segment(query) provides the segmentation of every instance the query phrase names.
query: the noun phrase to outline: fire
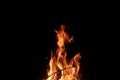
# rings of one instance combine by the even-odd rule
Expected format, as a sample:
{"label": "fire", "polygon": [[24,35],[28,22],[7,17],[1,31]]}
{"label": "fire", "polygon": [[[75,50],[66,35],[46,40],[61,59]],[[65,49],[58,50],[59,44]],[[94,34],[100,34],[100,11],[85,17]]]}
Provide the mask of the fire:
{"label": "fire", "polygon": [[55,31],[57,35],[57,41],[58,39],[57,43],[58,47],[56,51],[56,53],[51,52],[51,58],[49,64],[50,69],[48,70],[47,74],[48,76],[46,80],[81,80],[80,77],[79,71],[80,67],[80,62],[78,61],[82,58],[81,57],[80,53],[76,54],[69,62],[66,58],[67,58],[67,54],[65,46],[66,44],[71,42],[73,41],[73,37],[69,37],[69,36],[65,31],[65,25],[61,25],[61,29],[58,31],[55,30]]}

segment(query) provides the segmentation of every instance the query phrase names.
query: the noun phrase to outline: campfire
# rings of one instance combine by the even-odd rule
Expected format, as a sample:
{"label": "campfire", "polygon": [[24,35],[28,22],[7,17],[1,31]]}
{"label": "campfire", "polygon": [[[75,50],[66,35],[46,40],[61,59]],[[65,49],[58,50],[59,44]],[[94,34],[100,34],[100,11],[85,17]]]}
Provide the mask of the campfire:
{"label": "campfire", "polygon": [[56,29],[55,31],[57,39],[57,49],[55,53],[51,52],[51,58],[49,64],[49,69],[47,69],[47,76],[45,80],[81,80],[80,67],[80,61],[81,57],[80,53],[78,53],[72,58],[70,59],[72,60],[68,60],[67,57],[66,45],[69,43],[71,43],[73,41],[73,37],[70,37],[65,30],[65,25],[61,25],[60,28],[61,29],[57,31]]}

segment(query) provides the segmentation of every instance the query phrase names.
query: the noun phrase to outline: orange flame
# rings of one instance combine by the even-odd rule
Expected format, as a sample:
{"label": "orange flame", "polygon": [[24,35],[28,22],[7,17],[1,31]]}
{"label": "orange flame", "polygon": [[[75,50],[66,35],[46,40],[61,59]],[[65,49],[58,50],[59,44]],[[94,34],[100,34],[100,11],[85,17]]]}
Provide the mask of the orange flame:
{"label": "orange flame", "polygon": [[58,39],[57,43],[58,47],[55,54],[51,53],[51,58],[49,64],[50,69],[48,70],[47,74],[48,76],[46,80],[80,80],[79,75],[80,64],[79,61],[81,58],[81,56],[79,52],[77,55],[76,55],[69,61],[66,59],[67,55],[67,53],[65,49],[65,46],[66,44],[71,42],[72,40],[73,42],[73,37],[69,37],[69,36],[65,31],[65,26],[63,25],[61,25],[61,30],[57,31],[55,29],[55,31],[57,35],[57,41]]}

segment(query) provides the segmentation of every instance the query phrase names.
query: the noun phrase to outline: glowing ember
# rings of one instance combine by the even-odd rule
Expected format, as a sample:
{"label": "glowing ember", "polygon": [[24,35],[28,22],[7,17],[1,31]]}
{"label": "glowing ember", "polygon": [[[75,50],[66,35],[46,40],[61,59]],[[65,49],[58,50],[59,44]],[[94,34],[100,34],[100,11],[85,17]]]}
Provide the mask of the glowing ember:
{"label": "glowing ember", "polygon": [[81,57],[80,53],[76,54],[69,62],[66,58],[67,57],[67,53],[65,49],[65,46],[66,44],[71,42],[72,40],[73,42],[73,37],[69,37],[69,36],[65,31],[65,26],[63,25],[61,25],[61,29],[58,31],[55,30],[55,31],[57,35],[57,41],[58,39],[57,43],[58,47],[56,51],[56,53],[51,53],[51,58],[49,64],[50,69],[48,70],[47,74],[48,76],[46,80],[81,80],[80,77],[79,71],[80,67],[80,65],[79,61],[81,58]]}

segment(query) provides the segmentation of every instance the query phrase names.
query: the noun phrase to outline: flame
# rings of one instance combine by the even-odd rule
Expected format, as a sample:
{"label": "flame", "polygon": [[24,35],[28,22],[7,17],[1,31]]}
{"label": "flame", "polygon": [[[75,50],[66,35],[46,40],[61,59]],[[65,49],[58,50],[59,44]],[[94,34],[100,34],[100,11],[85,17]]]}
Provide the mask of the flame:
{"label": "flame", "polygon": [[71,42],[73,41],[73,37],[69,37],[69,36],[65,31],[65,25],[61,25],[61,29],[58,31],[55,30],[55,31],[57,35],[57,41],[58,39],[57,43],[58,47],[55,54],[54,55],[52,51],[51,54],[51,58],[49,64],[50,69],[48,70],[47,74],[48,76],[46,80],[80,80],[79,75],[80,64],[79,59],[80,61],[81,57],[80,53],[76,54],[69,62],[66,58],[67,58],[67,54],[65,46],[66,44]]}

